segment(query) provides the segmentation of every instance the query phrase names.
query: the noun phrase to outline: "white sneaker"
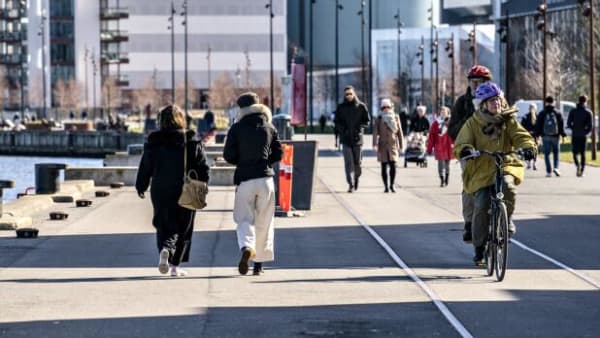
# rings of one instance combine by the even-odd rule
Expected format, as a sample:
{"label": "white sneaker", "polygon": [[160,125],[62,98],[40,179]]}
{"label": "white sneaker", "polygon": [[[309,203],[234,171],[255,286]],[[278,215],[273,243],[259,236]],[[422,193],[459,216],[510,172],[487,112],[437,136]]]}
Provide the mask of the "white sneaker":
{"label": "white sneaker", "polygon": [[171,274],[170,272],[171,277],[184,277],[188,275],[187,271],[186,271],[176,266],[172,266],[171,269]]}
{"label": "white sneaker", "polygon": [[163,248],[160,252],[159,257],[159,261],[158,268],[160,273],[162,274],[166,274],[169,270],[168,257],[169,259],[169,252],[167,249]]}
{"label": "white sneaker", "polygon": [[553,171],[554,174],[558,177],[562,176],[561,175],[560,172],[558,168],[555,168]]}

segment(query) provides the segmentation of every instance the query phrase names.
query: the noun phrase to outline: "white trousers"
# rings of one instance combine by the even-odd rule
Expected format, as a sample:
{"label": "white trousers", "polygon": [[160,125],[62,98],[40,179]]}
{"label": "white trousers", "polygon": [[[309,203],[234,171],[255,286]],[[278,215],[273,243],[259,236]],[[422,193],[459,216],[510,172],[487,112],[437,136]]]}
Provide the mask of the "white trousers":
{"label": "white trousers", "polygon": [[237,187],[235,196],[233,216],[234,220],[237,224],[237,236],[239,248],[247,247],[255,250],[256,256],[252,259],[256,262],[264,262],[274,260],[274,225],[275,197],[274,182],[272,177],[266,177],[244,181]]}

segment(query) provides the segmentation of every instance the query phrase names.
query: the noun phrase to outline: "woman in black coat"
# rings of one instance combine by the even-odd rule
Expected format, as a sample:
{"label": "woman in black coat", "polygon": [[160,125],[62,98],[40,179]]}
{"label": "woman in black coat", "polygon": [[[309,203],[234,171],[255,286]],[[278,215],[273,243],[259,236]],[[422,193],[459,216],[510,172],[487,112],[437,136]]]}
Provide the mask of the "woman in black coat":
{"label": "woman in black coat", "polygon": [[186,172],[195,171],[199,180],[208,182],[209,170],[201,143],[193,139],[194,132],[187,129],[185,114],[178,106],[170,105],[161,110],[158,117],[160,129],[149,135],[140,164],[136,182],[136,189],[140,198],[144,198],[144,193],[151,184],[151,199],[154,210],[153,224],[157,232],[157,245],[159,253],[159,271],[165,275],[171,269],[171,276],[185,276],[186,272],[179,268],[180,264],[188,261],[193,230],[195,211],[178,206],[178,200],[182,190],[184,174],[184,134],[187,145],[187,165]]}

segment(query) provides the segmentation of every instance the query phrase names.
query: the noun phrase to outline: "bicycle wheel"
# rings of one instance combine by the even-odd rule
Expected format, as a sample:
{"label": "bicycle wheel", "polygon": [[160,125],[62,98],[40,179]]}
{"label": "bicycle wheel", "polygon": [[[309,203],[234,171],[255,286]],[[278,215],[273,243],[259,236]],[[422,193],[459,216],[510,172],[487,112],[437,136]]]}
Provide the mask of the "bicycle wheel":
{"label": "bicycle wheel", "polygon": [[496,248],[495,252],[496,256],[495,266],[496,276],[498,281],[503,281],[507,267],[509,237],[508,230],[508,219],[505,203],[501,201],[497,203],[495,216],[493,215],[496,221],[495,242]]}
{"label": "bicycle wheel", "polygon": [[496,253],[495,246],[495,237],[493,229],[495,228],[495,219],[491,216],[490,221],[488,228],[488,234],[486,252],[486,274],[489,278],[494,272],[494,268],[496,260],[495,253]]}

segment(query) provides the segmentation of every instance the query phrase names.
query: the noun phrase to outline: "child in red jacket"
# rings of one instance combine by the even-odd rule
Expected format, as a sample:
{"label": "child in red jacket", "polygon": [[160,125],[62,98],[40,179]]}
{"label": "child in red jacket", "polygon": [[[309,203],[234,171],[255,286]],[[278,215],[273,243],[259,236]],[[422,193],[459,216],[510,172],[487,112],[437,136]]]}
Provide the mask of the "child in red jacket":
{"label": "child in red jacket", "polygon": [[448,185],[449,168],[450,161],[453,157],[453,141],[447,132],[448,128],[448,124],[450,117],[450,109],[444,105],[440,111],[440,115],[432,124],[429,133],[427,144],[427,150],[428,154],[435,153],[435,158],[438,162],[438,171],[441,183],[440,188]]}

